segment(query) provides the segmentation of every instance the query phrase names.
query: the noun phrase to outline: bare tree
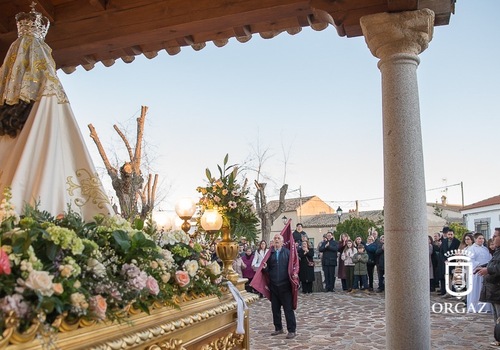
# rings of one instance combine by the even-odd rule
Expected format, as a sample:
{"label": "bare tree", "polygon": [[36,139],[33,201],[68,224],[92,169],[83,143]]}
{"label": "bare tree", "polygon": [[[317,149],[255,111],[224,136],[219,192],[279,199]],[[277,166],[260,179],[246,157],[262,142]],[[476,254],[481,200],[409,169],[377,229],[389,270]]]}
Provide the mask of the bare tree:
{"label": "bare tree", "polygon": [[285,197],[289,186],[285,183],[286,175],[286,169],[289,157],[287,151],[286,153],[282,143],[282,148],[284,159],[284,171],[283,184],[280,189],[278,204],[277,208],[271,212],[268,203],[266,195],[266,188],[267,184],[265,180],[266,177],[263,173],[264,164],[270,157],[268,148],[263,149],[260,144],[259,140],[257,140],[257,145],[252,147],[257,164],[254,169],[257,173],[256,180],[253,182],[256,188],[255,199],[256,211],[261,221],[262,240],[269,241],[271,237],[271,228],[275,220],[283,213],[285,205]]}
{"label": "bare tree", "polygon": [[270,238],[271,230],[272,225],[276,219],[280,216],[284,209],[285,203],[285,198],[288,188],[287,184],[282,185],[280,189],[279,202],[277,209],[271,213],[269,209],[267,200],[265,192],[266,183],[260,183],[256,181],[254,183],[257,190],[255,196],[256,210],[261,222],[262,240],[269,242]]}
{"label": "bare tree", "polygon": [[[148,107],[142,105],[140,117],[137,120],[137,132],[135,149],[133,149],[124,133],[120,130],[116,124],[113,127],[124,143],[128,153],[130,161],[125,161],[122,166],[118,169],[112,166],[109,160],[93,125],[89,123],[90,136],[94,141],[102,158],[108,174],[112,180],[112,184],[119,202],[122,216],[128,220],[132,220],[138,216],[144,220],[154,208],[158,178],[158,174],[153,175],[149,174],[145,185],[144,180],[141,172],[142,146],[144,134],[144,125]],[[141,208],[139,212],[139,198],[141,203]]]}

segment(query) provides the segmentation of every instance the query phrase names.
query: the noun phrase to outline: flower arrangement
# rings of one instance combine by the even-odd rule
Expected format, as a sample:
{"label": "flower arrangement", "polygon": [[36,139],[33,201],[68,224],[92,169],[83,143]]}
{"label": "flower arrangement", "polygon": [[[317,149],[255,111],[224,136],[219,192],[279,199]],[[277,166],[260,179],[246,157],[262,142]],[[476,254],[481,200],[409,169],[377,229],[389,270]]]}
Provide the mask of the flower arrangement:
{"label": "flower arrangement", "polygon": [[[207,209],[215,208],[219,211],[223,218],[225,225],[229,226],[234,240],[244,236],[250,241],[255,241],[258,233],[257,226],[259,221],[253,207],[253,202],[248,198],[249,192],[247,185],[247,180],[241,185],[237,182],[238,169],[238,165],[227,165],[228,161],[228,155],[226,154],[222,167],[218,165],[219,174],[218,178],[213,177],[209,169],[206,169],[206,175],[208,182],[206,186],[198,187],[197,191],[202,195],[198,203],[201,209],[201,215]],[[201,225],[198,225],[198,229],[202,230]]]}
{"label": "flower arrangement", "polygon": [[154,226],[148,225],[142,229],[133,228],[127,220],[117,217],[95,217],[95,222],[85,223],[80,216],[69,208],[67,213],[54,217],[33,207],[26,207],[22,218],[16,215],[10,203],[10,191],[6,190],[4,201],[0,205],[0,335],[5,330],[11,315],[15,314],[17,331],[24,332],[34,321],[41,320],[50,325],[57,318],[63,316],[69,319],[85,318],[91,320],[121,320],[127,317],[126,309],[131,306],[147,312],[154,302],[176,307],[173,296],[187,293],[219,295],[220,269],[217,263],[211,263],[205,257],[205,251],[200,245],[190,243],[188,236],[182,232],[167,232],[157,236]]}

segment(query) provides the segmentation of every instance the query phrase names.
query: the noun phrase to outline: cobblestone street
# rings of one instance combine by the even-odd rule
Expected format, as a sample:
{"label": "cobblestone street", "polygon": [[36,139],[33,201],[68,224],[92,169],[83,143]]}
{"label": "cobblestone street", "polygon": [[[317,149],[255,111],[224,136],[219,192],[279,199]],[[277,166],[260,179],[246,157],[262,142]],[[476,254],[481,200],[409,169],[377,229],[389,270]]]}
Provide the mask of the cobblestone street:
{"label": "cobblestone street", "polygon": [[[285,339],[286,334],[286,324],[283,316],[283,322],[285,334],[276,336],[269,336],[274,329],[272,322],[271,305],[267,299],[263,298],[250,305],[250,326],[251,350],[272,349],[309,349],[313,350],[334,349],[385,349],[385,302],[383,293],[367,293],[359,291],[355,293],[337,292],[327,293],[320,292],[307,295],[299,294],[298,307],[296,311],[297,323],[297,338],[290,340]],[[465,350],[490,348],[489,344],[493,341],[493,320],[491,314],[439,314],[431,312],[431,349]],[[445,299],[432,293],[431,303],[457,303],[451,299]]]}

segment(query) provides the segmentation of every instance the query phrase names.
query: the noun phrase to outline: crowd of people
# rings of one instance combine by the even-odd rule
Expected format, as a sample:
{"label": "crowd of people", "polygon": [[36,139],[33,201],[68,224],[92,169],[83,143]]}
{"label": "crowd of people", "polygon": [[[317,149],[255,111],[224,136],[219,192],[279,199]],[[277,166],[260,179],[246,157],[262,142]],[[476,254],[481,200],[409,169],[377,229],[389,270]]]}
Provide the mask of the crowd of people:
{"label": "crowd of people", "polygon": [[[495,346],[500,346],[500,228],[495,228],[495,233],[491,239],[486,242],[483,233],[466,233],[461,240],[457,239],[453,230],[445,226],[442,231],[428,237],[429,255],[429,279],[430,293],[435,292],[445,298],[456,297],[457,292],[465,296],[460,299],[467,307],[467,312],[492,312],[495,320]],[[328,231],[317,246],[325,292],[335,292],[336,277],[341,280],[340,286],[344,292],[352,293],[358,290],[369,292],[381,292],[385,291],[384,274],[384,234],[379,237],[377,231],[371,230],[365,242],[360,235],[351,239],[347,233],[341,233],[337,242],[332,231]],[[249,280],[245,287],[247,291],[257,293],[249,284],[262,263],[269,278],[270,299],[272,307],[275,330],[272,335],[284,334],[281,322],[281,308],[284,309],[288,333],[287,338],[295,337],[296,321],[292,301],[291,285],[288,278],[287,268],[291,253],[283,245],[283,237],[277,233],[268,245],[266,241],[261,241],[256,248],[252,248],[243,238],[240,242],[240,253],[233,263],[233,268],[240,276]],[[303,229],[302,224],[298,223],[292,235],[297,251],[299,262],[298,277],[302,294],[313,293],[313,284],[317,275],[315,271],[315,250],[307,234]],[[473,274],[472,282],[464,265],[451,264],[458,257],[468,257]],[[269,259],[264,259],[272,246]],[[378,281],[375,291],[375,270]]]}
{"label": "crowd of people", "polygon": [[[357,290],[383,292],[385,287],[384,282],[384,235],[378,237],[377,231],[371,231],[365,243],[359,235],[353,240],[345,233],[341,233],[339,241],[335,240],[333,232],[329,231],[323,237],[323,241],[318,244],[317,249],[323,273],[324,292],[335,292],[335,284],[337,276],[341,281],[342,291],[353,292]],[[313,284],[316,278],[315,269],[316,263],[314,259],[316,255],[315,249],[301,223],[298,223],[292,235],[297,248],[299,260],[299,276],[301,292],[310,295],[313,291]],[[269,246],[266,241],[260,241],[256,247],[252,247],[243,236],[239,243],[239,253],[233,263],[233,268],[240,277],[248,279],[246,290],[250,292],[256,292],[249,286],[264,257],[274,243],[271,239]],[[374,289],[374,274],[377,270],[378,281],[377,290]]]}

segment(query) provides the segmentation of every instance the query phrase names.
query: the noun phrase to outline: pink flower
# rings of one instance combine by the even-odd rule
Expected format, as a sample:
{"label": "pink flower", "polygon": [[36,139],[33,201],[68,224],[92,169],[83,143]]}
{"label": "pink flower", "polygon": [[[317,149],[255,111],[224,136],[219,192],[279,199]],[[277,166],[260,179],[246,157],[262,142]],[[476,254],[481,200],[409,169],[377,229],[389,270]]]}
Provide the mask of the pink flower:
{"label": "pink flower", "polygon": [[149,275],[146,281],[146,286],[149,291],[150,294],[153,295],[158,295],[160,290],[159,287],[157,280],[153,277]]}
{"label": "pink flower", "polygon": [[189,284],[190,280],[190,278],[188,272],[184,271],[176,271],[175,276],[175,280],[177,283],[181,288],[184,287]]}
{"label": "pink flower", "polygon": [[106,317],[107,303],[105,298],[100,295],[97,295],[90,298],[90,309],[92,313],[96,318],[100,320],[104,320]]}
{"label": "pink flower", "polygon": [[233,209],[235,209],[237,207],[237,203],[233,201],[229,201],[228,204],[229,207]]}
{"label": "pink flower", "polygon": [[0,274],[5,274],[10,275],[11,273],[11,268],[9,259],[7,254],[4,250],[0,248]]}

